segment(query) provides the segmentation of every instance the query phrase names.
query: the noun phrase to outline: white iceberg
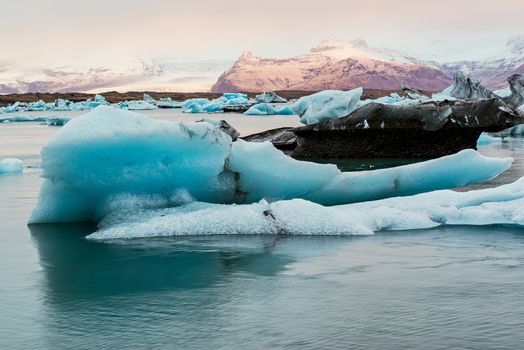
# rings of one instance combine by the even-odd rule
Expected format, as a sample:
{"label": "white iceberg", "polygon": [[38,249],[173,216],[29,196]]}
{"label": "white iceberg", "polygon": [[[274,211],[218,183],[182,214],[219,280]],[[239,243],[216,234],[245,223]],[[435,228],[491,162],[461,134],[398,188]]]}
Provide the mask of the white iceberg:
{"label": "white iceberg", "polygon": [[244,114],[247,115],[257,116],[272,115],[295,115],[294,110],[290,106],[276,107],[268,103],[262,103],[251,106]]}
{"label": "white iceberg", "polygon": [[444,225],[486,225],[499,224],[524,226],[524,177],[513,183],[495,188],[465,192],[458,192],[447,190],[427,193],[406,197],[328,207],[300,199],[272,202],[263,201],[247,205],[223,205],[203,203],[191,203],[172,208],[115,211],[99,224],[99,230],[86,238],[99,240],[184,235],[241,234],[306,235],[368,235],[378,231],[421,229]]}
{"label": "white iceberg", "polygon": [[292,108],[299,115],[301,122],[307,125],[314,124],[323,121],[345,117],[354,111],[358,107],[363,91],[362,87],[348,91],[330,90],[322,91],[311,95],[302,97],[296,101]]}
{"label": "white iceberg", "polygon": [[[168,207],[180,202],[180,193],[197,201],[213,203],[252,203],[265,199],[269,201],[300,198],[326,205],[340,204],[416,193],[465,185],[494,177],[509,168],[512,159],[487,158],[472,150],[466,150],[454,155],[421,163],[395,168],[365,172],[341,173],[335,165],[313,163],[294,160],[276,149],[269,143],[251,143],[240,140],[232,142],[231,137],[220,130],[218,126],[207,123],[177,123],[155,120],[133,112],[103,106],[72,120],[56,133],[42,151],[43,182],[39,197],[30,219],[31,223],[90,221],[96,222],[115,210],[116,203],[141,207]],[[123,196],[132,196],[136,201],[118,201]]]}
{"label": "white iceberg", "polygon": [[7,159],[3,159],[0,163],[0,175],[7,174],[22,173],[23,171],[23,161],[19,159],[13,158],[5,158]]}

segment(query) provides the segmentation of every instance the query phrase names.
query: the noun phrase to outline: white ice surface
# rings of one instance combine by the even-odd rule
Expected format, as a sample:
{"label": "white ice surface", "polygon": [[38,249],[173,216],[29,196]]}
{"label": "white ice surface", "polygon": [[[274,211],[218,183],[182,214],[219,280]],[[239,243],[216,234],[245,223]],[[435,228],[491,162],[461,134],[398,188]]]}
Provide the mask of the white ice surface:
{"label": "white ice surface", "polygon": [[247,205],[222,205],[202,203],[191,203],[176,208],[127,211],[117,211],[103,220],[98,231],[87,237],[100,240],[183,235],[239,234],[304,235],[367,235],[378,231],[419,229],[445,225],[485,225],[500,224],[524,226],[524,177],[513,183],[495,188],[465,192],[457,192],[448,190],[431,192],[408,197],[387,199],[383,200],[328,207],[299,199],[269,203],[265,201]]}

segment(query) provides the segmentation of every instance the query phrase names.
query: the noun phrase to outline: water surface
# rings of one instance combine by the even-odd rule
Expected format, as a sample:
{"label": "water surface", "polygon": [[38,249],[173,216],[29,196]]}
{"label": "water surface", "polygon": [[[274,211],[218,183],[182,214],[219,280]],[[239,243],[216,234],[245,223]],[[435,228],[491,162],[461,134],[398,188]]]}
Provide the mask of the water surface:
{"label": "water surface", "polygon": [[[520,349],[524,340],[524,229],[497,226],[479,227],[444,227],[427,230],[379,233],[369,237],[309,237],[219,236],[96,242],[83,239],[96,228],[89,224],[49,225],[25,225],[40,186],[38,151],[57,129],[36,124],[0,125],[0,158],[19,157],[26,161],[25,174],[0,176],[0,323],[0,349],[177,349],[181,348],[202,349],[325,349]],[[512,156],[516,160],[511,170],[497,179],[477,186],[482,187],[505,183],[524,175],[524,149],[522,139],[513,139],[481,148],[482,153],[494,156]],[[347,163],[346,170],[380,167],[385,160],[354,160]],[[282,120],[271,124],[267,118],[268,127],[278,127]]]}

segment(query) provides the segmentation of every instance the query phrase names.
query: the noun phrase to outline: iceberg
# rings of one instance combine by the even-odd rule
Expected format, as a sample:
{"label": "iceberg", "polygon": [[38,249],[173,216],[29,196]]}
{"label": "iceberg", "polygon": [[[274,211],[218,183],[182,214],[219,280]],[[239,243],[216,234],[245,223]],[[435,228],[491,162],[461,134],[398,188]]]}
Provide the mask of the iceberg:
{"label": "iceberg", "polygon": [[451,156],[401,167],[367,172],[343,173],[334,165],[314,163],[294,160],[273,147],[270,142],[252,143],[241,140],[233,142],[231,137],[220,130],[220,124],[213,122],[179,123],[155,120],[133,112],[102,106],[72,120],[57,132],[41,151],[43,181],[37,202],[29,221],[35,223],[92,221],[97,222],[117,209],[131,206],[131,209],[172,207],[178,205],[181,197],[196,201],[219,204],[267,202],[298,198],[324,205],[333,205],[398,196],[466,185],[491,178],[508,169],[512,162],[510,158],[490,158],[482,156],[474,150],[466,150]]}
{"label": "iceberg", "polygon": [[5,158],[7,159],[3,159],[0,163],[0,175],[7,174],[22,173],[23,171],[23,161],[19,159],[13,158]]}
{"label": "iceberg", "polygon": [[486,133],[482,133],[477,141],[477,146],[479,146],[494,143],[500,143],[502,139],[500,137],[496,137],[489,135]]}
{"label": "iceberg", "polygon": [[209,103],[209,99],[205,98],[195,98],[193,99],[189,99],[185,101],[182,105],[182,111],[185,113],[203,113],[202,106],[206,105],[205,104]]}
{"label": "iceberg", "polygon": [[45,123],[50,126],[62,126],[66,124],[66,123],[70,121],[70,118],[66,116],[49,116],[51,117],[47,117],[47,119]]}
{"label": "iceberg", "polygon": [[466,77],[463,73],[459,72],[453,76],[454,83],[450,92],[450,96],[459,99],[488,99],[496,97],[493,92],[481,85],[479,81]]}
{"label": "iceberg", "polygon": [[265,92],[263,93],[255,96],[254,100],[258,103],[283,103],[287,102],[287,99],[277,95],[276,93],[272,92]]}
{"label": "iceberg", "polygon": [[514,74],[508,78],[509,87],[511,94],[505,98],[506,102],[518,107],[524,108],[524,75],[520,74]]}
{"label": "iceberg", "polygon": [[345,117],[352,113],[358,106],[363,92],[362,87],[348,91],[330,90],[322,91],[311,95],[302,97],[296,101],[292,108],[299,116],[301,122],[307,125],[314,124],[323,121]]}
{"label": "iceberg", "polygon": [[294,110],[290,106],[276,107],[268,103],[262,103],[251,106],[244,114],[247,115],[255,116],[274,115],[295,115]]}
{"label": "iceberg", "polygon": [[273,147],[270,142],[251,143],[239,140],[232,145],[232,150],[228,160],[229,169],[240,174],[237,192],[243,195],[242,202],[253,202],[261,199],[276,200],[301,198],[325,205],[333,205],[372,200],[390,197],[403,196],[440,189],[459,187],[495,177],[511,167],[512,158],[491,158],[483,156],[471,149],[464,150],[456,154],[423,162],[392,168],[371,171],[349,172],[340,172],[336,166],[295,160]]}
{"label": "iceberg", "polygon": [[51,106],[50,106],[42,100],[38,100],[38,101],[27,104],[29,105],[24,109],[27,111],[45,111],[52,108]]}
{"label": "iceberg", "polygon": [[182,108],[183,102],[174,101],[173,102],[171,98],[167,97],[165,98],[160,98],[160,100],[157,105],[160,108]]}
{"label": "iceberg", "polygon": [[50,126],[62,126],[66,124],[70,119],[69,117],[65,116],[48,116],[50,117],[41,116],[17,115],[16,116],[6,117],[0,117],[0,123],[4,123],[27,122],[37,122],[49,125]]}
{"label": "iceberg", "polygon": [[220,113],[224,112],[224,109],[229,108],[236,111],[235,107],[243,107],[249,105],[251,102],[246,94],[238,93],[224,93],[223,96],[213,100],[209,100],[204,98],[200,98],[190,99],[185,101],[182,106],[184,113]]}
{"label": "iceberg", "polygon": [[125,101],[120,103],[119,106],[121,109],[136,110],[152,110],[157,109],[157,106],[146,101],[140,100],[133,100],[131,101]]}
{"label": "iceberg", "polygon": [[15,115],[17,116],[7,117],[0,117],[0,123],[5,123],[24,122],[46,122],[47,118],[43,117],[39,117],[26,115]]}
{"label": "iceberg", "polygon": [[20,102],[15,102],[14,104],[3,107],[3,112],[6,113],[11,113],[18,112],[20,109]]}
{"label": "iceberg", "polygon": [[[524,136],[524,124],[519,124],[507,130],[506,133],[508,136],[515,137],[520,137]],[[524,108],[523,111],[524,113]]]}
{"label": "iceberg", "polygon": [[123,210],[114,212],[99,223],[99,230],[86,238],[97,240],[186,235],[240,234],[305,235],[368,235],[380,231],[421,229],[445,225],[486,225],[499,224],[524,226],[524,176],[513,183],[495,188],[465,192],[457,192],[449,190],[437,191],[406,197],[327,207],[301,199],[295,199],[270,203],[264,200],[253,204],[235,205],[223,205],[195,202],[185,203],[178,207],[159,209]]}

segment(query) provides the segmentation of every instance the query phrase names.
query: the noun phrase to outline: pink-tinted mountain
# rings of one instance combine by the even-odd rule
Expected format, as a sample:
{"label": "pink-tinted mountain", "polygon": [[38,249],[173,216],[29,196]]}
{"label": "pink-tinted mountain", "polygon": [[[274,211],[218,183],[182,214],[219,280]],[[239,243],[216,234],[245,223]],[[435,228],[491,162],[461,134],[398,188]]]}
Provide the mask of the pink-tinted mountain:
{"label": "pink-tinted mountain", "polygon": [[430,60],[418,58],[396,50],[369,47],[362,39],[347,43],[339,41],[323,41],[307,53],[294,57],[283,59],[275,59],[258,57],[249,52],[244,52],[231,68],[222,74],[212,88],[212,92],[241,91],[290,90],[302,90],[315,91],[325,89],[349,89],[362,86],[371,89],[393,90],[402,85],[421,90],[434,91],[441,90],[450,85],[454,74],[460,72],[477,80],[490,89],[499,89],[507,86],[506,78],[513,74],[524,73],[524,36],[518,36],[509,40],[504,48],[483,59],[455,60]]}

